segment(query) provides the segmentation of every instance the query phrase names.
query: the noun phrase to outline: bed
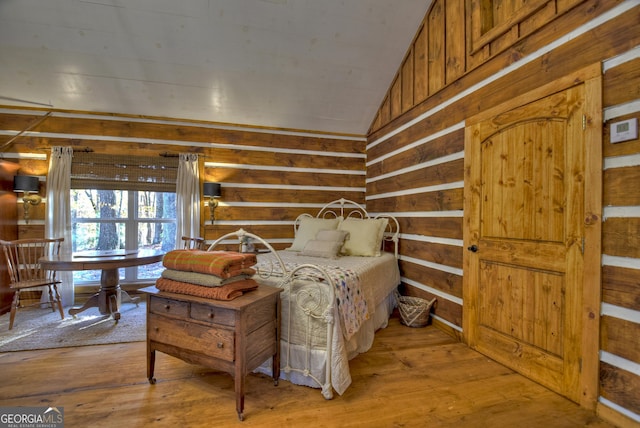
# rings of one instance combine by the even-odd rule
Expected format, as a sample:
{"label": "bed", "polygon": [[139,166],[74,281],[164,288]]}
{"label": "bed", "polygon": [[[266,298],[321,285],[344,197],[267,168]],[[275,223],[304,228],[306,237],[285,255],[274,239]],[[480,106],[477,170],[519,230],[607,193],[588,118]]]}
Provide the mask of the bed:
{"label": "bed", "polygon": [[[319,388],[326,399],[332,399],[334,391],[342,395],[351,383],[349,360],[371,348],[376,330],[387,326],[388,320],[396,304],[394,292],[399,284],[398,249],[399,224],[393,216],[381,214],[371,218],[363,206],[343,198],[326,204],[315,216],[303,214],[297,218],[294,225],[295,236],[292,246],[285,250],[276,250],[264,239],[242,229],[219,238],[208,247],[209,252],[232,240],[240,245],[258,246],[255,280],[282,288],[281,339],[281,378],[295,384]],[[267,360],[257,371],[270,375],[271,362]]]}

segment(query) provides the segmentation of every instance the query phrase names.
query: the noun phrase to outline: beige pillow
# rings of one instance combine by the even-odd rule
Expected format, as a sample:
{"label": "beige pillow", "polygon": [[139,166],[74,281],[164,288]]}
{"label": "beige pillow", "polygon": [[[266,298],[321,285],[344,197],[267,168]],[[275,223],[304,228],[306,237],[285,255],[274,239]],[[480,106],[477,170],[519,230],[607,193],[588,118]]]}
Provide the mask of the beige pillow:
{"label": "beige pillow", "polygon": [[345,242],[341,250],[341,254],[352,256],[380,256],[382,239],[388,223],[388,219],[384,218],[378,219],[359,219],[347,218],[340,224],[339,229],[349,232],[349,237]]}
{"label": "beige pillow", "polygon": [[337,229],[341,219],[335,218],[331,219],[304,217],[300,219],[300,224],[293,242],[291,246],[287,249],[294,251],[302,251],[309,240],[315,239],[317,233],[321,230],[333,230]]}
{"label": "beige pillow", "polygon": [[342,241],[322,240],[309,240],[302,251],[298,254],[305,256],[328,258],[336,258],[342,246]]}
{"label": "beige pillow", "polygon": [[338,241],[342,245],[347,237],[349,236],[349,232],[344,230],[323,230],[318,231],[318,232],[315,238],[316,240],[325,241]]}

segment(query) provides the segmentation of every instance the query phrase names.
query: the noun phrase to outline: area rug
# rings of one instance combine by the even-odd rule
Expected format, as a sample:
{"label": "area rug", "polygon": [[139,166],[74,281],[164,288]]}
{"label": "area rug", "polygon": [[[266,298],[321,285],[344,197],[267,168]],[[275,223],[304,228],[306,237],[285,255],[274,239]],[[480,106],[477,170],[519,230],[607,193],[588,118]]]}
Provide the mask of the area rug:
{"label": "area rug", "polygon": [[142,341],[146,340],[146,304],[142,301],[137,308],[135,304],[127,303],[123,304],[120,311],[121,317],[117,323],[112,317],[100,314],[98,308],[90,308],[74,317],[68,314],[69,308],[65,308],[65,318],[61,320],[59,312],[44,308],[31,308],[19,309],[16,315],[13,329],[9,331],[9,313],[0,316],[0,352],[5,352],[95,345]]}

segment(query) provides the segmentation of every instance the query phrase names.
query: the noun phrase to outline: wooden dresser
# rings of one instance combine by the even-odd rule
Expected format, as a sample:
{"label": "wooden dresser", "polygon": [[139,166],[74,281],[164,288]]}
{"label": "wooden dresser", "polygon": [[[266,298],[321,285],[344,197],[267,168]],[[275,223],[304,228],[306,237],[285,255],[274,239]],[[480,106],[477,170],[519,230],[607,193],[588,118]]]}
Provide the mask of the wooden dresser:
{"label": "wooden dresser", "polygon": [[160,351],[194,364],[198,364],[229,373],[234,377],[236,398],[236,408],[239,419],[243,420],[245,376],[254,370],[269,358],[273,357],[272,375],[276,386],[279,378],[280,306],[280,295],[281,289],[264,285],[231,301],[212,300],[188,295],[161,292],[154,287],[149,287],[139,290],[148,294],[147,309],[147,375],[150,383],[155,383],[154,373],[155,351]]}

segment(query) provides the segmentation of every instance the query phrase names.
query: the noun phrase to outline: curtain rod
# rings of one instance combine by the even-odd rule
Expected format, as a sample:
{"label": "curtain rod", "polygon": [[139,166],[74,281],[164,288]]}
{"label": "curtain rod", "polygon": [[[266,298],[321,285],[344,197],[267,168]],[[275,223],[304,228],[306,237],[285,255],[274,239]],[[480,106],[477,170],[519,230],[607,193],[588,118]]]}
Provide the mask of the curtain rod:
{"label": "curtain rod", "polygon": [[[166,157],[179,157],[180,155],[179,153],[163,152],[159,154],[161,155],[159,156]],[[200,158],[206,158],[211,157],[200,153],[196,153],[196,155]]]}
{"label": "curtain rod", "polygon": [[[93,153],[94,151],[95,150],[89,147],[86,147],[82,149],[75,148],[72,150],[76,153]],[[159,154],[159,156],[169,158],[179,157],[180,155],[179,153],[163,152]],[[37,149],[46,150],[51,150],[51,147],[41,147]],[[208,156],[200,154],[197,155],[200,157],[208,157]]]}
{"label": "curtain rod", "polygon": [[[177,157],[181,156],[177,153],[163,152],[159,154],[161,157],[165,157],[170,158]],[[82,152],[89,153],[94,152],[94,150],[88,147],[87,147],[83,149],[74,149],[74,152]]]}

